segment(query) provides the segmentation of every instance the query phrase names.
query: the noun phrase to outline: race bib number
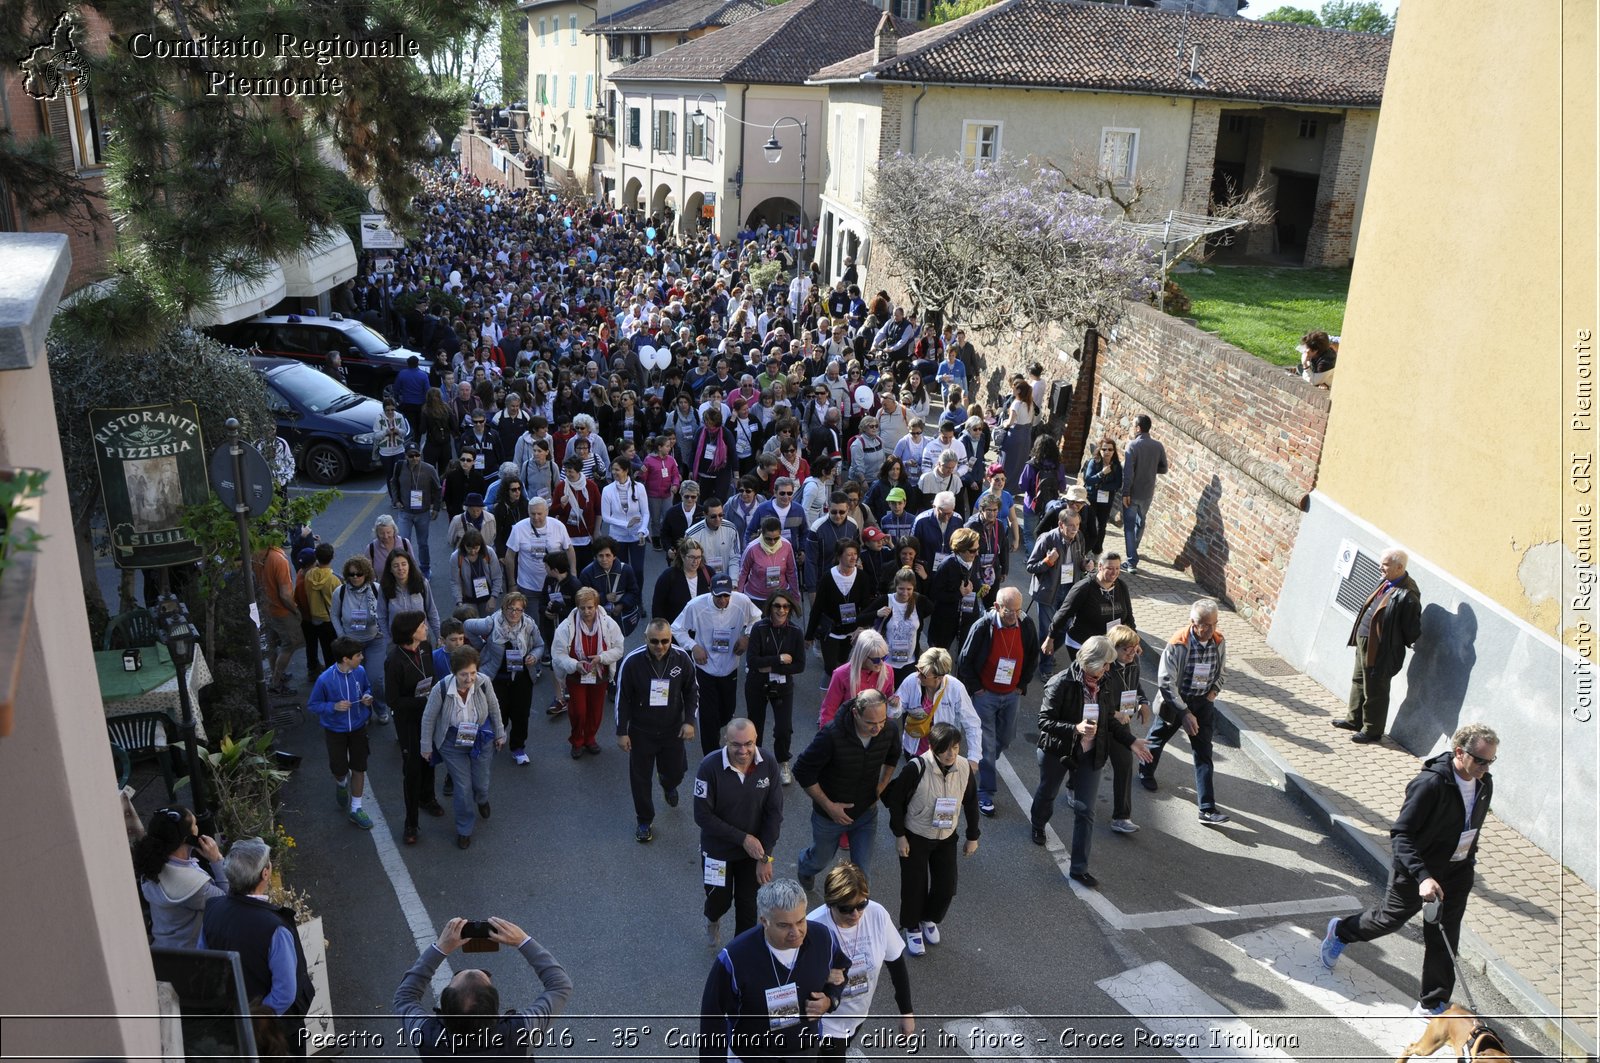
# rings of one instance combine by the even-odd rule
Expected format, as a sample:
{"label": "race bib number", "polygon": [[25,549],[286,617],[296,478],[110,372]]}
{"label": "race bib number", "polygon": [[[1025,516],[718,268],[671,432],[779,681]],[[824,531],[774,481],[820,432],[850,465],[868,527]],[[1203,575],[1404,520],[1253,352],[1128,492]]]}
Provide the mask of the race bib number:
{"label": "race bib number", "polygon": [[654,707],[665,707],[669,704],[670,692],[670,679],[651,679],[649,693],[649,706]]}
{"label": "race bib number", "polygon": [[598,683],[600,674],[596,671],[592,671],[581,676],[580,683],[587,685],[594,685]]}
{"label": "race bib number", "polygon": [[1100,707],[1097,703],[1086,701],[1083,712],[1083,720],[1087,722],[1098,724],[1100,716]]}
{"label": "race bib number", "polygon": [[1138,696],[1138,692],[1134,690],[1121,691],[1119,702],[1121,711],[1130,712],[1137,710]]}
{"label": "race bib number", "polygon": [[997,662],[994,677],[994,683],[998,686],[1010,685],[1015,677],[1017,662],[1015,658],[1001,657]]}
{"label": "race bib number", "polygon": [[797,1024],[801,1021],[797,987],[793,982],[765,990],[765,995],[770,1029],[780,1029]]}
{"label": "race bib number", "polygon": [[952,555],[947,551],[936,551],[934,562],[935,567],[936,567],[943,563],[945,559]]}
{"label": "race bib number", "polygon": [[841,622],[844,624],[855,624],[857,616],[855,602],[841,602],[839,608]]}
{"label": "race bib number", "polygon": [[994,566],[995,557],[995,553],[984,553],[980,555],[979,562],[980,566],[986,570],[990,569]]}
{"label": "race bib number", "polygon": [[727,882],[727,862],[712,858],[708,855],[703,855],[703,884],[715,887],[724,887]]}
{"label": "race bib number", "polygon": [[933,814],[933,827],[938,830],[951,830],[955,828],[958,803],[958,799],[954,797],[939,797],[935,799]]}
{"label": "race bib number", "polygon": [[1203,688],[1208,687],[1211,681],[1213,667],[1211,662],[1204,662],[1195,664],[1193,672],[1193,684],[1195,688]]}
{"label": "race bib number", "polygon": [[475,722],[458,724],[455,745],[459,748],[472,748],[476,744],[479,731],[479,724]]}
{"label": "race bib number", "polygon": [[961,613],[971,613],[976,611],[977,597],[976,593],[969,593],[962,596],[960,607]]}
{"label": "race bib number", "polygon": [[512,676],[523,672],[525,659],[523,651],[512,647],[506,650],[505,659]]}
{"label": "race bib number", "polygon": [[474,466],[477,470],[481,471],[486,468],[486,454],[480,453],[475,456]]}
{"label": "race bib number", "polygon": [[769,590],[778,588],[781,584],[782,580],[782,566],[766,566],[765,570],[766,574],[766,586]]}
{"label": "race bib number", "polygon": [[414,489],[409,492],[409,508],[415,510],[420,510],[423,506],[423,491]]}
{"label": "race bib number", "polygon": [[1450,859],[1453,863],[1466,860],[1478,835],[1478,829],[1474,828],[1461,832],[1457,845]]}
{"label": "race bib number", "polygon": [[903,635],[895,635],[888,639],[891,663],[897,667],[908,665],[911,661],[911,639]]}
{"label": "race bib number", "polygon": [[777,672],[769,673],[769,683],[782,685],[787,683],[787,674]]}
{"label": "race bib number", "polygon": [[718,630],[713,632],[711,643],[712,651],[718,653],[726,653],[731,652],[733,640],[731,631]]}
{"label": "race bib number", "polygon": [[712,463],[716,460],[717,454],[717,447],[714,445],[707,445],[704,449],[703,456],[703,460],[708,463]]}
{"label": "race bib number", "polygon": [[490,580],[486,577],[474,577],[472,581],[473,594],[475,598],[482,599],[490,596]]}
{"label": "race bib number", "polygon": [[580,526],[582,521],[582,515],[575,511],[569,513],[566,519],[567,525],[576,528]]}
{"label": "race bib number", "polygon": [[1110,500],[1110,495],[1109,491],[1104,490],[1100,490],[1096,492],[1095,500],[1097,504],[1107,504]]}
{"label": "race bib number", "polygon": [[858,952],[853,955],[842,994],[846,998],[865,994],[870,987],[868,974],[870,967],[869,958],[865,952]]}

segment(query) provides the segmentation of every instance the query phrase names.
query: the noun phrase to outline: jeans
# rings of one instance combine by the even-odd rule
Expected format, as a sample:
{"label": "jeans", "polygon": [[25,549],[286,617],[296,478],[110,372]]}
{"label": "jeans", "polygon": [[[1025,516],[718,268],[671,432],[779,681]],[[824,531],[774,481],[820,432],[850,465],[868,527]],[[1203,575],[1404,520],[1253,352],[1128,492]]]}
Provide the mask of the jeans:
{"label": "jeans", "polygon": [[493,749],[485,748],[476,759],[471,756],[471,750],[450,745],[437,749],[454,784],[453,810],[457,835],[468,836],[472,834],[477,814],[476,805],[488,802]]}
{"label": "jeans", "polygon": [[[1058,585],[1053,593],[1035,597],[1033,603],[1038,613],[1037,629],[1040,634],[1041,642],[1049,634],[1050,626],[1056,612],[1070,587]],[[1055,654],[1045,655],[1041,653],[1039,663],[1039,674],[1046,677],[1053,669]],[[1057,646],[1058,652],[1063,647]]]}
{"label": "jeans", "polygon": [[875,801],[858,815],[850,826],[841,826],[814,808],[811,815],[813,843],[798,855],[798,870],[802,881],[814,878],[828,868],[838,850],[840,836],[848,836],[850,846],[849,859],[869,875],[878,808]]}
{"label": "jeans", "polygon": [[973,704],[981,722],[983,748],[979,766],[978,790],[980,797],[992,800],[997,789],[996,778],[996,762],[1014,738],[1020,697],[1017,691],[1006,694],[998,694],[981,689],[973,693]]}
{"label": "jeans", "polygon": [[[1070,871],[1077,874],[1086,871],[1094,824],[1094,811],[1102,769],[1093,765],[1093,754],[1080,750],[1073,771],[1073,784],[1071,792],[1074,804],[1074,826],[1071,845]],[[1030,818],[1033,829],[1042,830],[1052,816],[1054,803],[1068,770],[1068,764],[1057,755],[1046,752],[1042,758],[1040,782],[1034,795]]]}
{"label": "jeans", "polygon": [[[385,698],[384,670],[381,665],[367,670],[368,679],[371,686],[374,702],[372,707],[375,714],[381,715],[390,711]],[[388,647],[386,639],[380,636],[364,643],[362,647],[365,660],[382,662],[386,659]]]}
{"label": "jeans", "polygon": [[[1212,742],[1215,720],[1214,704],[1202,694],[1188,699],[1189,712],[1194,714],[1199,728],[1190,740],[1194,763],[1198,808],[1202,811],[1215,809],[1213,778]],[[1183,715],[1180,710],[1177,722],[1159,722],[1149,734],[1148,747],[1153,759],[1140,769],[1141,775],[1153,778],[1164,747],[1182,728]]]}
{"label": "jeans", "polygon": [[432,512],[428,510],[419,511],[401,510],[396,516],[399,534],[410,539],[418,551],[420,556],[415,559],[422,569],[425,575],[431,575],[431,560],[429,538],[433,516]]}
{"label": "jeans", "polygon": [[1136,565],[1140,559],[1138,550],[1146,528],[1147,504],[1136,501],[1123,509],[1123,518],[1126,556],[1125,562]]}

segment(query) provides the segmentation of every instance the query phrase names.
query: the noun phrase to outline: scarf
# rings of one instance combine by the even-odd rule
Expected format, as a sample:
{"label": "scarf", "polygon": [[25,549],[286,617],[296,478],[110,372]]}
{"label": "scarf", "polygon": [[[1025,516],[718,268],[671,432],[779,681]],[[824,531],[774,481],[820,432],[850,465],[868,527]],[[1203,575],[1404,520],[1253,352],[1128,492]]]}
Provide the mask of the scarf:
{"label": "scarf", "polygon": [[[710,464],[705,468],[705,472],[715,474],[725,468],[727,461],[725,432],[718,428],[715,437],[714,458]],[[695,449],[695,470],[697,480],[700,474],[708,439],[709,427],[703,427],[698,434]]]}
{"label": "scarf", "polygon": [[781,534],[777,543],[769,546],[764,537],[765,536],[758,536],[757,541],[765,553],[770,556],[776,555],[786,543]]}
{"label": "scarf", "polygon": [[583,525],[587,524],[588,517],[584,511],[588,498],[588,484],[586,478],[580,479],[579,485],[575,488],[571,480],[563,476],[562,481],[563,498],[566,506],[573,512],[579,514]]}

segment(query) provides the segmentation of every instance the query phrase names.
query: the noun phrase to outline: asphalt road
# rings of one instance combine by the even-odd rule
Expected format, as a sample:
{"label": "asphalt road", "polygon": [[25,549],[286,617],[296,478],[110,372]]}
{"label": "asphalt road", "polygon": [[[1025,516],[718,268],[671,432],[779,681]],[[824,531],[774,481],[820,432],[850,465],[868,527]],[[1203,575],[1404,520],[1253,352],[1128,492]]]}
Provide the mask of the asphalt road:
{"label": "asphalt road", "polygon": [[[1316,948],[1328,918],[1376,902],[1383,890],[1235,747],[1217,746],[1217,795],[1234,823],[1219,830],[1197,823],[1188,747],[1180,740],[1165,756],[1157,795],[1135,788],[1136,835],[1109,832],[1110,770],[1105,775],[1091,861],[1101,889],[1091,893],[1065,879],[1071,812],[1060,803],[1047,849],[1030,844],[1025,807],[1036,778],[1031,719],[1042,684],[1034,683],[1006,764],[997,817],[985,821],[978,855],[960,862],[960,890],[936,948],[910,962],[920,1036],[910,1043],[893,1043],[893,992],[885,976],[860,1037],[863,1058],[1031,1059],[1391,1059],[1423,1030],[1423,1020],[1404,1017],[1414,1001],[1422,954],[1418,928],[1349,950],[1331,976],[1315,962]],[[527,768],[495,758],[491,821],[479,823],[471,850],[456,850],[450,820],[423,817],[420,845],[402,845],[399,750],[389,728],[375,726],[368,808],[380,825],[370,834],[353,827],[336,806],[315,723],[284,725],[279,745],[306,756],[285,792],[282,818],[299,843],[289,881],[307,892],[325,919],[335,1029],[345,1056],[407,1056],[388,1006],[401,976],[447,918],[502,916],[517,922],[555,954],[577,986],[542,1058],[682,1059],[695,1053],[671,1045],[672,1030],[693,1032],[711,953],[703,940],[699,857],[687,786],[680,808],[658,807],[653,844],[636,843],[624,754],[615,747],[611,710],[602,728],[603,755],[570,760],[565,719],[542,715],[552,690],[547,672],[536,688]],[[316,525],[343,557],[364,546],[386,501],[375,480],[354,482]],[[539,990],[526,964],[509,952],[450,958],[490,969],[506,1008],[530,1002]],[[808,843],[809,799],[790,786],[776,871],[793,877],[797,852]],[[795,753],[814,735],[822,665],[814,656],[797,690]],[[873,896],[898,913],[898,870],[885,822],[874,853]],[[1480,1010],[1510,1010],[1479,983],[1469,986]],[[443,518],[435,524],[434,568],[445,558]],[[662,561],[651,552],[643,584],[648,594]],[[1528,1053],[1515,1028],[1503,1029],[1514,1052]],[[451,596],[439,579],[441,615]]]}

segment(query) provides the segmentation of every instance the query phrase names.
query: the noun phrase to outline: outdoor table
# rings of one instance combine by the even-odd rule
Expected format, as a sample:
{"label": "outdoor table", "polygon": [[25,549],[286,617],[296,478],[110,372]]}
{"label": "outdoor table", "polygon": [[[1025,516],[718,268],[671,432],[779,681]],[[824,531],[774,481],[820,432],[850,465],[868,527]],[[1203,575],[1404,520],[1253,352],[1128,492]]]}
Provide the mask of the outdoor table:
{"label": "outdoor table", "polygon": [[[156,711],[164,713],[181,729],[183,719],[175,669],[166,646],[140,647],[143,665],[138,671],[124,671],[122,649],[95,651],[95,660],[104,711],[108,719],[144,712]],[[188,671],[191,710],[194,714],[197,739],[203,744],[207,739],[200,713],[198,690],[213,682],[202,648],[196,645],[194,661]],[[164,735],[158,733],[158,744],[164,744]]]}

